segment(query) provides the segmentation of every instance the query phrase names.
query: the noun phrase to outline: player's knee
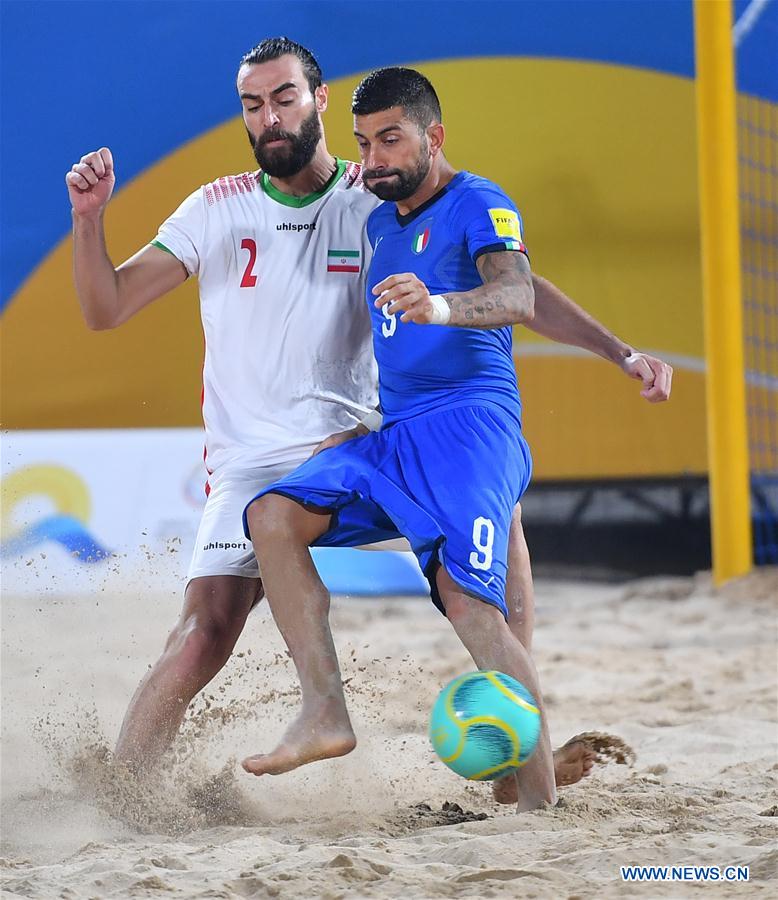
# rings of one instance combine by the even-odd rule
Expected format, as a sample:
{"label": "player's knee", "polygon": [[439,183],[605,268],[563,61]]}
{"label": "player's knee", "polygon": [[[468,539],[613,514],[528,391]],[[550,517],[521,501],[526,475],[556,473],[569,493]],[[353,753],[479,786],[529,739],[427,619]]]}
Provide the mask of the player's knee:
{"label": "player's knee", "polygon": [[168,639],[166,653],[174,656],[183,676],[221,667],[231,654],[236,638],[233,628],[227,623],[216,619],[191,616],[176,626]]}
{"label": "player's knee", "polygon": [[501,612],[490,603],[478,598],[460,593],[452,593],[443,599],[447,617],[457,633],[465,632],[473,628],[492,627],[501,627],[505,624],[505,620]]}
{"label": "player's knee", "polygon": [[459,625],[465,625],[473,619],[474,614],[477,614],[476,605],[482,602],[461,593],[452,593],[447,596],[442,595],[446,615],[452,625],[457,630]]}
{"label": "player's knee", "polygon": [[328,513],[313,512],[303,507],[295,501],[281,495],[270,493],[258,498],[248,507],[246,515],[251,539],[255,546],[266,547],[275,543],[287,545],[294,543],[310,545],[329,528],[330,517]]}
{"label": "player's knee", "polygon": [[254,500],[247,509],[246,516],[252,542],[266,544],[270,541],[277,539],[285,539],[293,529],[293,508],[295,504],[287,498],[271,493]]}

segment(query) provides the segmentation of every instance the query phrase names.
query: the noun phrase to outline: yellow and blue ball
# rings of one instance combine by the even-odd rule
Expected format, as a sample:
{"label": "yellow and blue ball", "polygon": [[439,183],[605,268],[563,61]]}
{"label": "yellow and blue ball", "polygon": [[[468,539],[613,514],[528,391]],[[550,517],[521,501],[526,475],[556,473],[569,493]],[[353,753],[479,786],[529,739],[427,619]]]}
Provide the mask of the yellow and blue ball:
{"label": "yellow and blue ball", "polygon": [[449,683],[441,692],[431,712],[429,735],[433,748],[443,763],[460,776],[472,780],[492,780],[516,771],[526,763],[536,748],[540,732],[540,713],[532,694],[516,679],[497,671],[479,671],[460,676]]}

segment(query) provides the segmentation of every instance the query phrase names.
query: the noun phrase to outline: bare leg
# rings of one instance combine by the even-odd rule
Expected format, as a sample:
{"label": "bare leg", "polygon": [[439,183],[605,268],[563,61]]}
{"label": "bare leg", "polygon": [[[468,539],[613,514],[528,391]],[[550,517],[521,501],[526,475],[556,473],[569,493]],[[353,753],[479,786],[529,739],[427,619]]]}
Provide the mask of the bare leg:
{"label": "bare leg", "polygon": [[[535,616],[534,589],[529,552],[521,520],[521,505],[517,503],[512,521],[508,549],[508,573],[506,581],[506,603],[509,615],[508,624],[511,631],[531,655]],[[583,741],[572,739],[553,753],[556,786],[564,786],[574,784],[591,773],[595,758],[594,750]],[[497,801],[503,803],[516,803],[518,799],[518,785],[515,777],[509,777],[494,782],[494,796]],[[542,696],[536,695],[542,718],[542,730],[540,740],[550,748],[550,743],[545,706]]]}
{"label": "bare leg", "polygon": [[[436,575],[437,585],[449,620],[479,669],[494,669],[514,677],[527,687],[536,698],[540,696],[539,684],[534,665],[527,651],[509,628],[499,610],[489,604],[465,594],[441,566]],[[518,784],[518,812],[533,809],[545,803],[556,803],[556,793],[552,753],[546,730],[539,741],[536,751],[517,775],[509,777]]]}
{"label": "bare leg", "polygon": [[529,551],[523,529],[521,517],[521,504],[516,504],[510,530],[508,552],[508,569],[505,598],[508,611],[508,624],[512,632],[521,642],[527,652],[531,654],[535,620],[535,607],[534,588]]}
{"label": "bare leg", "polygon": [[144,677],[135,692],[124,718],[114,755],[115,760],[138,772],[149,769],[156,765],[177,734],[189,704],[194,697],[220,670],[230,656],[250,610],[261,594],[261,584],[258,579],[223,575],[194,578],[187,587],[184,604],[179,620],[168,637],[163,654]]}
{"label": "bare leg", "polygon": [[330,597],[313,564],[308,546],[329,528],[330,515],[310,512],[292,500],[275,494],[268,494],[253,503],[248,509],[248,522],[272,614],[294,661],[301,683],[302,707],[298,716],[286,731],[279,745],[269,753],[249,757],[241,763],[246,771],[255,775],[284,773],[312,761],[345,755],[355,747],[356,742],[346,707],[338,661],[329,626]]}

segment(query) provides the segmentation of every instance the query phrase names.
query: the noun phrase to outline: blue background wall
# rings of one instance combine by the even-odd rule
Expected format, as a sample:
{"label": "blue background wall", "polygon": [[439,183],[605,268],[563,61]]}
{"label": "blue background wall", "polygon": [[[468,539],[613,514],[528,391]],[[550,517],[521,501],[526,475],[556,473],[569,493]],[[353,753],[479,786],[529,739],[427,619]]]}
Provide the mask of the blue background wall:
{"label": "blue background wall", "polygon": [[[648,410],[610,366],[547,347],[524,331],[517,333],[517,360],[539,477],[665,474],[704,470],[703,366],[699,282],[693,74],[693,21],[691,0],[556,0],[519,2],[403,0],[367,2],[147,2],[3,2],[2,7],[2,265],[4,426],[13,428],[166,426],[197,424],[202,346],[191,284],[115,333],[92,335],[82,325],[70,282],[69,212],[63,175],[84,152],[108,144],[117,159],[117,188],[107,216],[109,247],[117,263],[153,236],[160,221],[200,182],[254,166],[240,124],[234,77],[240,55],[264,36],[286,33],[315,51],[333,91],[325,122],[332,149],[353,156],[347,96],[360,73],[383,64],[417,64],[432,77],[442,96],[453,161],[499,181],[521,204],[534,264],[628,340],[671,358],[678,372],[675,397],[665,408]],[[768,100],[778,100],[778,5],[773,1],[744,42],[737,61],[740,90]]]}
{"label": "blue background wall", "polygon": [[[3,127],[2,240],[2,304],[7,303],[33,268],[69,229],[69,212],[62,196],[62,174],[88,147],[114,143],[122,146],[122,179],[128,180],[171,150],[236,114],[232,76],[241,53],[266,35],[286,33],[313,49],[328,80],[388,64],[467,57],[510,56],[602,61],[693,77],[693,10],[690,0],[564,0],[513,2],[430,2],[426,0],[393,0],[373,2],[334,2],[305,0],[274,2],[156,2],[129,0],[110,2],[37,2],[30,0],[6,0],[2,5],[2,93]],[[748,53],[740,55],[739,81],[742,91],[778,100],[778,6],[774,2],[748,40]],[[136,102],[126,103],[126,86],[131,85]],[[739,0],[735,10],[741,13],[748,0]]]}

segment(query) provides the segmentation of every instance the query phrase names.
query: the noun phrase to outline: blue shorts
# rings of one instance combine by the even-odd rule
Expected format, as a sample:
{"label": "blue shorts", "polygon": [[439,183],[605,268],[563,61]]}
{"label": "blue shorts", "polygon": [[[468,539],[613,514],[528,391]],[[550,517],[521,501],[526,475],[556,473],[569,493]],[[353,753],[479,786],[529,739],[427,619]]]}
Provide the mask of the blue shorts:
{"label": "blue shorts", "polygon": [[[331,527],[316,542],[316,546],[353,546],[398,537],[398,532],[407,538],[430,585],[434,603],[443,610],[434,581],[437,561],[465,591],[498,607],[506,618],[505,587],[509,530],[514,508],[530,481],[531,457],[516,417],[496,406],[458,406],[418,416],[350,441],[312,457],[293,472],[258,493],[253,499],[276,492],[309,507],[333,512]],[[245,510],[244,530],[249,537]]]}

